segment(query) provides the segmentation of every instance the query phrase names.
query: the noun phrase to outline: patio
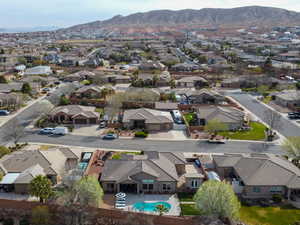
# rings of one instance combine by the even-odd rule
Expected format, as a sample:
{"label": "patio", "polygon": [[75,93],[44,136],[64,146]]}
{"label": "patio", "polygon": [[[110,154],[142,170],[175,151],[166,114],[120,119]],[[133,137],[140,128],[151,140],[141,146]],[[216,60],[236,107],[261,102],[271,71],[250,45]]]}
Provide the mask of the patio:
{"label": "patio", "polygon": [[[127,194],[126,201],[126,206],[124,210],[127,211],[136,211],[134,212],[138,211],[132,207],[135,203],[142,202],[150,203],[161,202],[166,202],[170,204],[171,205],[171,209],[166,213],[164,215],[176,216],[180,216],[181,212],[181,210],[179,200],[176,195],[141,195]],[[159,213],[153,212],[143,212],[146,213],[150,213],[157,214]]]}

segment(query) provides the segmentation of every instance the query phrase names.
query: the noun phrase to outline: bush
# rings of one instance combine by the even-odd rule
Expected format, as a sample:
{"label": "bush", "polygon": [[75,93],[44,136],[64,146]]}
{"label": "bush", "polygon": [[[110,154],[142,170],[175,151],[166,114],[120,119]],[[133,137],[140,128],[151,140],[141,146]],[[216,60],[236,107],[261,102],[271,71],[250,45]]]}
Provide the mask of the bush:
{"label": "bush", "polygon": [[272,200],[276,203],[281,203],[283,198],[282,197],[280,194],[275,194],[272,196]]}
{"label": "bush", "polygon": [[148,137],[148,133],[143,131],[138,131],[136,132],[135,133],[135,137],[144,138]]}
{"label": "bush", "polygon": [[6,219],[3,221],[3,225],[14,225],[14,223],[13,219],[9,218],[10,219]]}

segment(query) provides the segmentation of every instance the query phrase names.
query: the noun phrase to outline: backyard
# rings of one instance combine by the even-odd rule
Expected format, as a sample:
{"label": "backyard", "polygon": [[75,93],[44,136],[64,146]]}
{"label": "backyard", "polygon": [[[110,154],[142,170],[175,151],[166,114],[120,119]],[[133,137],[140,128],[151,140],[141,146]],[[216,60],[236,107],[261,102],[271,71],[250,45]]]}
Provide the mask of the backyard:
{"label": "backyard", "polygon": [[300,223],[300,210],[298,209],[291,208],[287,207],[263,207],[255,206],[249,207],[243,206],[240,212],[241,220],[249,225],[293,225],[297,222],[299,221]]}
{"label": "backyard", "polygon": [[258,122],[250,122],[249,126],[250,126],[251,129],[247,131],[237,131],[233,132],[229,131],[219,132],[218,134],[231,139],[238,140],[252,140],[256,141],[263,140],[266,138],[265,132],[266,126]]}
{"label": "backyard", "polygon": [[[246,206],[242,206],[240,213],[240,217],[241,221],[242,221],[248,225],[293,225],[297,222],[300,222],[300,210],[286,206],[281,208],[279,207],[268,207],[252,206],[250,207]],[[182,215],[186,216],[199,215],[201,214],[196,208],[194,204],[189,203],[189,204],[182,203],[180,204]]]}

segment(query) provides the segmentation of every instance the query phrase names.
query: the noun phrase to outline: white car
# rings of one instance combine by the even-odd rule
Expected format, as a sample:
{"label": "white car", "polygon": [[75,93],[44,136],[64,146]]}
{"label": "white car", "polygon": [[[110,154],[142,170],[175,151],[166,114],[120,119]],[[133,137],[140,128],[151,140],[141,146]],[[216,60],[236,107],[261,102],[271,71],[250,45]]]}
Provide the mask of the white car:
{"label": "white car", "polygon": [[48,134],[52,134],[54,130],[54,128],[44,128],[40,130],[39,133],[40,134],[46,134],[44,135]]}

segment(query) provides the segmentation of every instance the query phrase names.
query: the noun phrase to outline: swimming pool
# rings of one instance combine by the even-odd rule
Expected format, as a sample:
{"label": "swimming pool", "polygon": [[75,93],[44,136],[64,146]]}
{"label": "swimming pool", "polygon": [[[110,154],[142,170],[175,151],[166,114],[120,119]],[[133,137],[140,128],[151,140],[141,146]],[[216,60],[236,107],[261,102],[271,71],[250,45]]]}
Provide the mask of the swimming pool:
{"label": "swimming pool", "polygon": [[167,207],[168,211],[171,209],[171,205],[169,203],[165,202],[158,202],[150,203],[142,202],[138,202],[133,205],[133,209],[137,210],[141,212],[156,212],[156,207],[159,205],[163,205],[166,209]]}

